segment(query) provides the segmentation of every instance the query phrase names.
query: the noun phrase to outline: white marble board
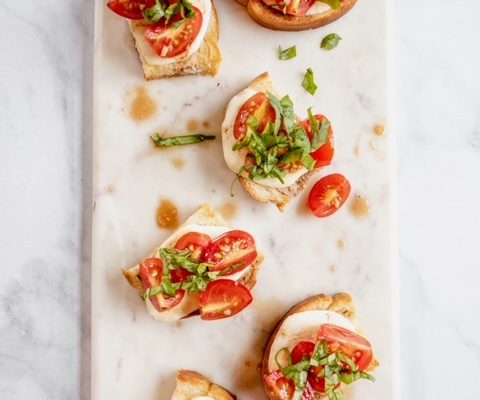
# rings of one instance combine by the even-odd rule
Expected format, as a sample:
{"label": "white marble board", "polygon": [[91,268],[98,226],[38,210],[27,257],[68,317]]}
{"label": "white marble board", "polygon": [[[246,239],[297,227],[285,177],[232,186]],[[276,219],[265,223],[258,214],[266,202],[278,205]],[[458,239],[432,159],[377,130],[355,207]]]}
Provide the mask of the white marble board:
{"label": "white marble board", "polygon": [[[377,383],[359,382],[349,394],[352,399],[397,399],[395,362],[396,346],[395,268],[392,259],[390,153],[391,136],[387,119],[387,16],[385,0],[360,0],[353,10],[339,21],[318,30],[289,33],[266,30],[255,24],[240,5],[232,0],[218,0],[217,5],[221,22],[220,42],[224,59],[218,77],[188,77],[144,83],[140,65],[126,23],[97,2],[95,46],[94,196],[92,288],[92,400],[117,399],[168,400],[175,385],[175,372],[182,368],[199,370],[234,392],[242,399],[266,399],[256,367],[266,340],[277,319],[297,302],[312,294],[345,291],[353,295],[362,332],[370,338],[381,365],[375,374]],[[279,93],[291,95],[299,115],[304,116],[309,106],[329,117],[334,127],[336,154],[332,165],[320,172],[319,177],[337,171],[347,176],[352,184],[352,196],[346,206],[330,218],[316,219],[305,210],[306,196],[313,183],[281,214],[274,206],[256,203],[238,186],[234,197],[230,198],[230,187],[234,177],[224,163],[220,139],[212,143],[161,151],[153,149],[148,136],[156,131],[174,134],[185,132],[189,121],[209,122],[208,132],[219,134],[222,117],[227,101],[259,74],[269,70]],[[225,203],[234,203],[238,214],[229,222],[234,226],[254,233],[259,248],[266,256],[254,293],[254,303],[237,317],[209,323],[194,317],[171,325],[159,323],[149,317],[142,302],[121,275],[120,269],[136,263],[171,233],[156,226],[155,216],[160,200],[166,198],[176,203],[184,220],[205,201],[220,209]],[[143,123],[134,122],[129,115],[131,96],[138,86],[144,86],[160,106],[156,115]],[[348,211],[355,194],[367,197],[372,210],[366,218],[356,218]],[[319,88],[313,98],[300,86],[306,67],[314,69]],[[340,34],[343,39],[335,50],[328,52],[320,49],[320,40],[331,31]],[[277,46],[286,47],[297,44],[298,57],[289,61],[278,61]],[[376,136],[372,128],[378,123],[386,126],[386,135]],[[174,159],[186,160],[183,169],[174,168]]]}

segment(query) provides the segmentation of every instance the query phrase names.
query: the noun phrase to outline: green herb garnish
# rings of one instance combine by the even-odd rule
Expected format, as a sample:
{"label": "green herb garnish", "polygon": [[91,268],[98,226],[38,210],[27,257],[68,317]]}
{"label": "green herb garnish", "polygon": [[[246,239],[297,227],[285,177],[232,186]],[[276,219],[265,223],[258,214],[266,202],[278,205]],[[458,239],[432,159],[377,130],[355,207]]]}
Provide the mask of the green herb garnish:
{"label": "green herb garnish", "polygon": [[315,83],[313,70],[310,68],[308,68],[302,83],[303,88],[309,93],[313,96],[318,88],[317,84]]}
{"label": "green herb garnish", "polygon": [[155,5],[144,10],[143,14],[145,19],[147,23],[151,24],[155,24],[159,22],[161,18],[165,16],[165,11],[163,6],[161,2],[157,0]]}
{"label": "green herb garnish", "polygon": [[296,50],[296,46],[293,46],[283,50],[282,49],[279,45],[279,59],[282,60],[288,60],[296,57],[297,53]]}
{"label": "green herb garnish", "polygon": [[216,137],[212,135],[198,134],[181,136],[167,137],[162,137],[160,134],[156,133],[149,136],[156,147],[168,147],[186,145],[194,144],[203,142],[207,140],[214,140]]}
{"label": "green herb garnish", "polygon": [[341,0],[317,0],[330,6],[332,9],[337,10],[341,8]]}
{"label": "green herb garnish", "polygon": [[335,33],[331,33],[324,37],[321,43],[321,48],[323,48],[327,50],[331,50],[337,46],[342,39],[339,35]]}

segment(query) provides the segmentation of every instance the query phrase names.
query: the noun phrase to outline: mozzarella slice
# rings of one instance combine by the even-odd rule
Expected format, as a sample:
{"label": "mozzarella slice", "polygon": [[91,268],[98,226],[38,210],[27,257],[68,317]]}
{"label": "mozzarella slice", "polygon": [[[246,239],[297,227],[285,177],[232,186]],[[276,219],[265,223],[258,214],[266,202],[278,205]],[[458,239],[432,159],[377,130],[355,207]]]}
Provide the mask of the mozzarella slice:
{"label": "mozzarella slice", "polygon": [[[238,113],[245,102],[257,92],[251,88],[246,88],[231,99],[227,106],[225,117],[222,126],[222,141],[224,157],[228,166],[235,174],[239,173],[245,162],[245,158],[248,152],[244,149],[237,151],[231,150],[237,141],[234,136],[234,124]],[[283,184],[277,178],[271,178],[255,181],[257,184],[268,187],[277,188],[285,188],[292,185],[299,178],[309,171],[303,167],[296,172],[287,174]]]}
{"label": "mozzarella slice", "polygon": [[332,311],[322,310],[312,310],[293,314],[289,316],[284,320],[277,333],[270,349],[268,364],[268,371],[271,372],[278,369],[275,359],[276,354],[282,349],[287,347],[290,352],[294,348],[297,343],[301,341],[305,341],[316,342],[319,327],[324,324],[330,324],[342,327],[351,331],[355,331],[355,327],[352,322],[338,313]]}
{"label": "mozzarella slice", "polygon": [[321,1],[317,0],[313,6],[307,11],[306,15],[317,15],[326,13],[330,11],[331,11],[331,7],[327,4]]}
{"label": "mozzarella slice", "polygon": [[202,14],[203,19],[201,28],[197,36],[187,51],[177,56],[168,58],[158,56],[144,36],[144,32],[145,30],[143,26],[139,26],[131,25],[137,48],[146,62],[151,65],[165,65],[177,62],[187,58],[194,53],[198,51],[205,38],[210,22],[212,10],[212,5],[211,0],[191,0],[192,5],[199,9]]}
{"label": "mozzarella slice", "polygon": [[[180,302],[180,303],[165,311],[159,312],[148,297],[145,301],[148,313],[155,319],[161,321],[173,321],[178,320],[186,316],[199,309],[199,294],[186,294]],[[191,224],[182,227],[176,231],[159,246],[163,248],[173,247],[178,240],[186,233],[193,232],[203,233],[209,235],[213,240],[232,229],[226,226],[210,226]],[[249,266],[238,272],[227,276],[221,278],[238,282],[251,272],[253,266]]]}

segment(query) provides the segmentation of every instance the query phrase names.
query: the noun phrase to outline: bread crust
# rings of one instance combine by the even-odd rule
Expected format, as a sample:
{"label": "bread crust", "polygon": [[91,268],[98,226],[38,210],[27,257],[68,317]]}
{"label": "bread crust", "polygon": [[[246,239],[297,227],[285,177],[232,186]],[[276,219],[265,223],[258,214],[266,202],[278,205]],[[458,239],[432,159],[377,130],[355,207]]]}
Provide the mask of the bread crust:
{"label": "bread crust", "polygon": [[294,16],[290,15],[285,15],[272,9],[264,4],[261,0],[248,0],[247,7],[247,11],[251,17],[259,24],[269,29],[287,31],[297,31],[317,28],[328,24],[340,18],[350,10],[356,4],[357,0],[344,0],[339,10],[330,9],[330,11],[317,15]]}
{"label": "bread crust", "polygon": [[217,11],[212,0],[212,10],[210,23],[204,39],[198,51],[186,58],[173,63],[159,66],[149,64],[144,58],[138,48],[133,33],[133,29],[139,25],[144,25],[144,22],[133,21],[129,21],[129,26],[134,38],[135,47],[139,55],[144,72],[145,80],[151,80],[190,75],[206,75],[215,76],[218,72],[222,59],[218,41],[219,39],[219,20]]}
{"label": "bread crust", "polygon": [[177,372],[176,385],[175,391],[172,396],[172,400],[192,400],[196,397],[201,396],[209,396],[216,400],[235,400],[237,397],[224,388],[211,382],[207,377],[197,372],[189,370],[181,370]]}

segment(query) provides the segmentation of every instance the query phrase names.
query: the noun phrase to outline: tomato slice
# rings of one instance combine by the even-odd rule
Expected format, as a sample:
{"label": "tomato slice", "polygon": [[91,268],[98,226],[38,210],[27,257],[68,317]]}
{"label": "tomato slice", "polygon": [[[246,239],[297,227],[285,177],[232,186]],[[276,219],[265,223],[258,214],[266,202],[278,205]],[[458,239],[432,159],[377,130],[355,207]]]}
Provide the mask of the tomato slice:
{"label": "tomato slice", "polygon": [[342,174],[331,174],[320,179],[313,187],[310,192],[308,199],[308,204],[310,209],[314,215],[321,218],[326,217],[336,212],[344,203],[347,199],[351,191],[351,187],[349,182]]}
{"label": "tomato slice", "polygon": [[146,26],[144,36],[159,57],[170,58],[182,54],[188,50],[198,35],[202,26],[203,17],[201,12],[198,8],[194,7],[195,17],[181,20],[172,19],[167,25],[163,19],[156,24]]}
{"label": "tomato slice", "polygon": [[172,283],[178,283],[187,281],[189,276],[193,275],[194,274],[190,272],[183,268],[178,268],[176,269],[171,271],[170,274]]}
{"label": "tomato slice", "polygon": [[228,232],[214,240],[205,250],[204,255],[204,261],[212,265],[210,268],[211,271],[222,271],[237,264],[241,264],[230,273],[234,273],[242,270],[252,263],[257,257],[254,238],[249,233],[239,230],[234,230]]}
{"label": "tomato slice", "polygon": [[207,320],[215,320],[230,317],[240,312],[251,303],[253,299],[249,290],[244,286],[233,281],[225,279],[221,279],[210,282],[207,286],[206,290],[200,294],[199,302],[201,318]]}
{"label": "tomato slice", "polygon": [[272,399],[279,400],[290,400],[293,398],[295,391],[295,386],[293,381],[288,379],[284,377],[280,370],[276,370],[264,376],[264,380],[267,391],[269,395]]}
{"label": "tomato slice", "polygon": [[210,244],[212,240],[210,236],[202,233],[194,232],[188,232],[179,239],[176,243],[174,248],[181,251],[185,250],[189,250],[192,252],[190,256],[194,259],[198,260],[202,258],[206,247]]}
{"label": "tomato slice", "polygon": [[276,119],[276,113],[266,94],[262,92],[258,92],[252,96],[243,104],[238,113],[234,125],[234,131],[233,131],[235,139],[241,140],[247,135],[247,122],[251,116],[255,117],[259,124],[259,132],[263,132],[269,123],[274,123]]}
{"label": "tomato slice", "polygon": [[144,19],[143,11],[146,9],[155,5],[155,0],[110,0],[107,4],[108,8],[117,14],[125,18],[139,20]]}
{"label": "tomato slice", "polygon": [[323,366],[319,366],[315,367],[312,366],[309,370],[307,380],[314,391],[320,393],[324,393],[325,391],[325,379],[321,374],[323,370]]}
{"label": "tomato slice", "polygon": [[[142,283],[146,289],[158,286],[161,284],[162,280],[163,264],[161,259],[157,258],[150,258],[144,260],[140,265],[140,269],[139,273]],[[162,294],[150,297],[150,300],[154,306],[159,312],[164,311],[175,306],[178,305],[185,295],[185,290],[180,290],[176,292],[175,296],[170,296]]]}
{"label": "tomato slice", "polygon": [[[333,130],[330,124],[328,131],[328,141],[323,145],[315,151],[310,154],[316,161],[316,168],[324,166],[330,165],[334,155],[334,149]],[[311,141],[312,139],[312,133],[311,124],[308,118],[302,122],[308,135]],[[320,124],[328,118],[323,115],[318,114],[313,116]]]}
{"label": "tomato slice", "polygon": [[357,365],[360,371],[365,371],[373,360],[373,354],[371,344],[363,337],[351,331],[335,325],[325,324],[320,327],[317,338],[326,342],[331,352],[339,352],[353,359]]}
{"label": "tomato slice", "polygon": [[289,4],[286,9],[286,14],[297,16],[302,16],[306,15],[307,11],[315,4],[316,0],[291,0]]}
{"label": "tomato slice", "polygon": [[315,347],[315,343],[307,341],[301,341],[292,349],[291,356],[292,360],[292,364],[296,364],[300,362],[304,359],[309,359],[312,357]]}

